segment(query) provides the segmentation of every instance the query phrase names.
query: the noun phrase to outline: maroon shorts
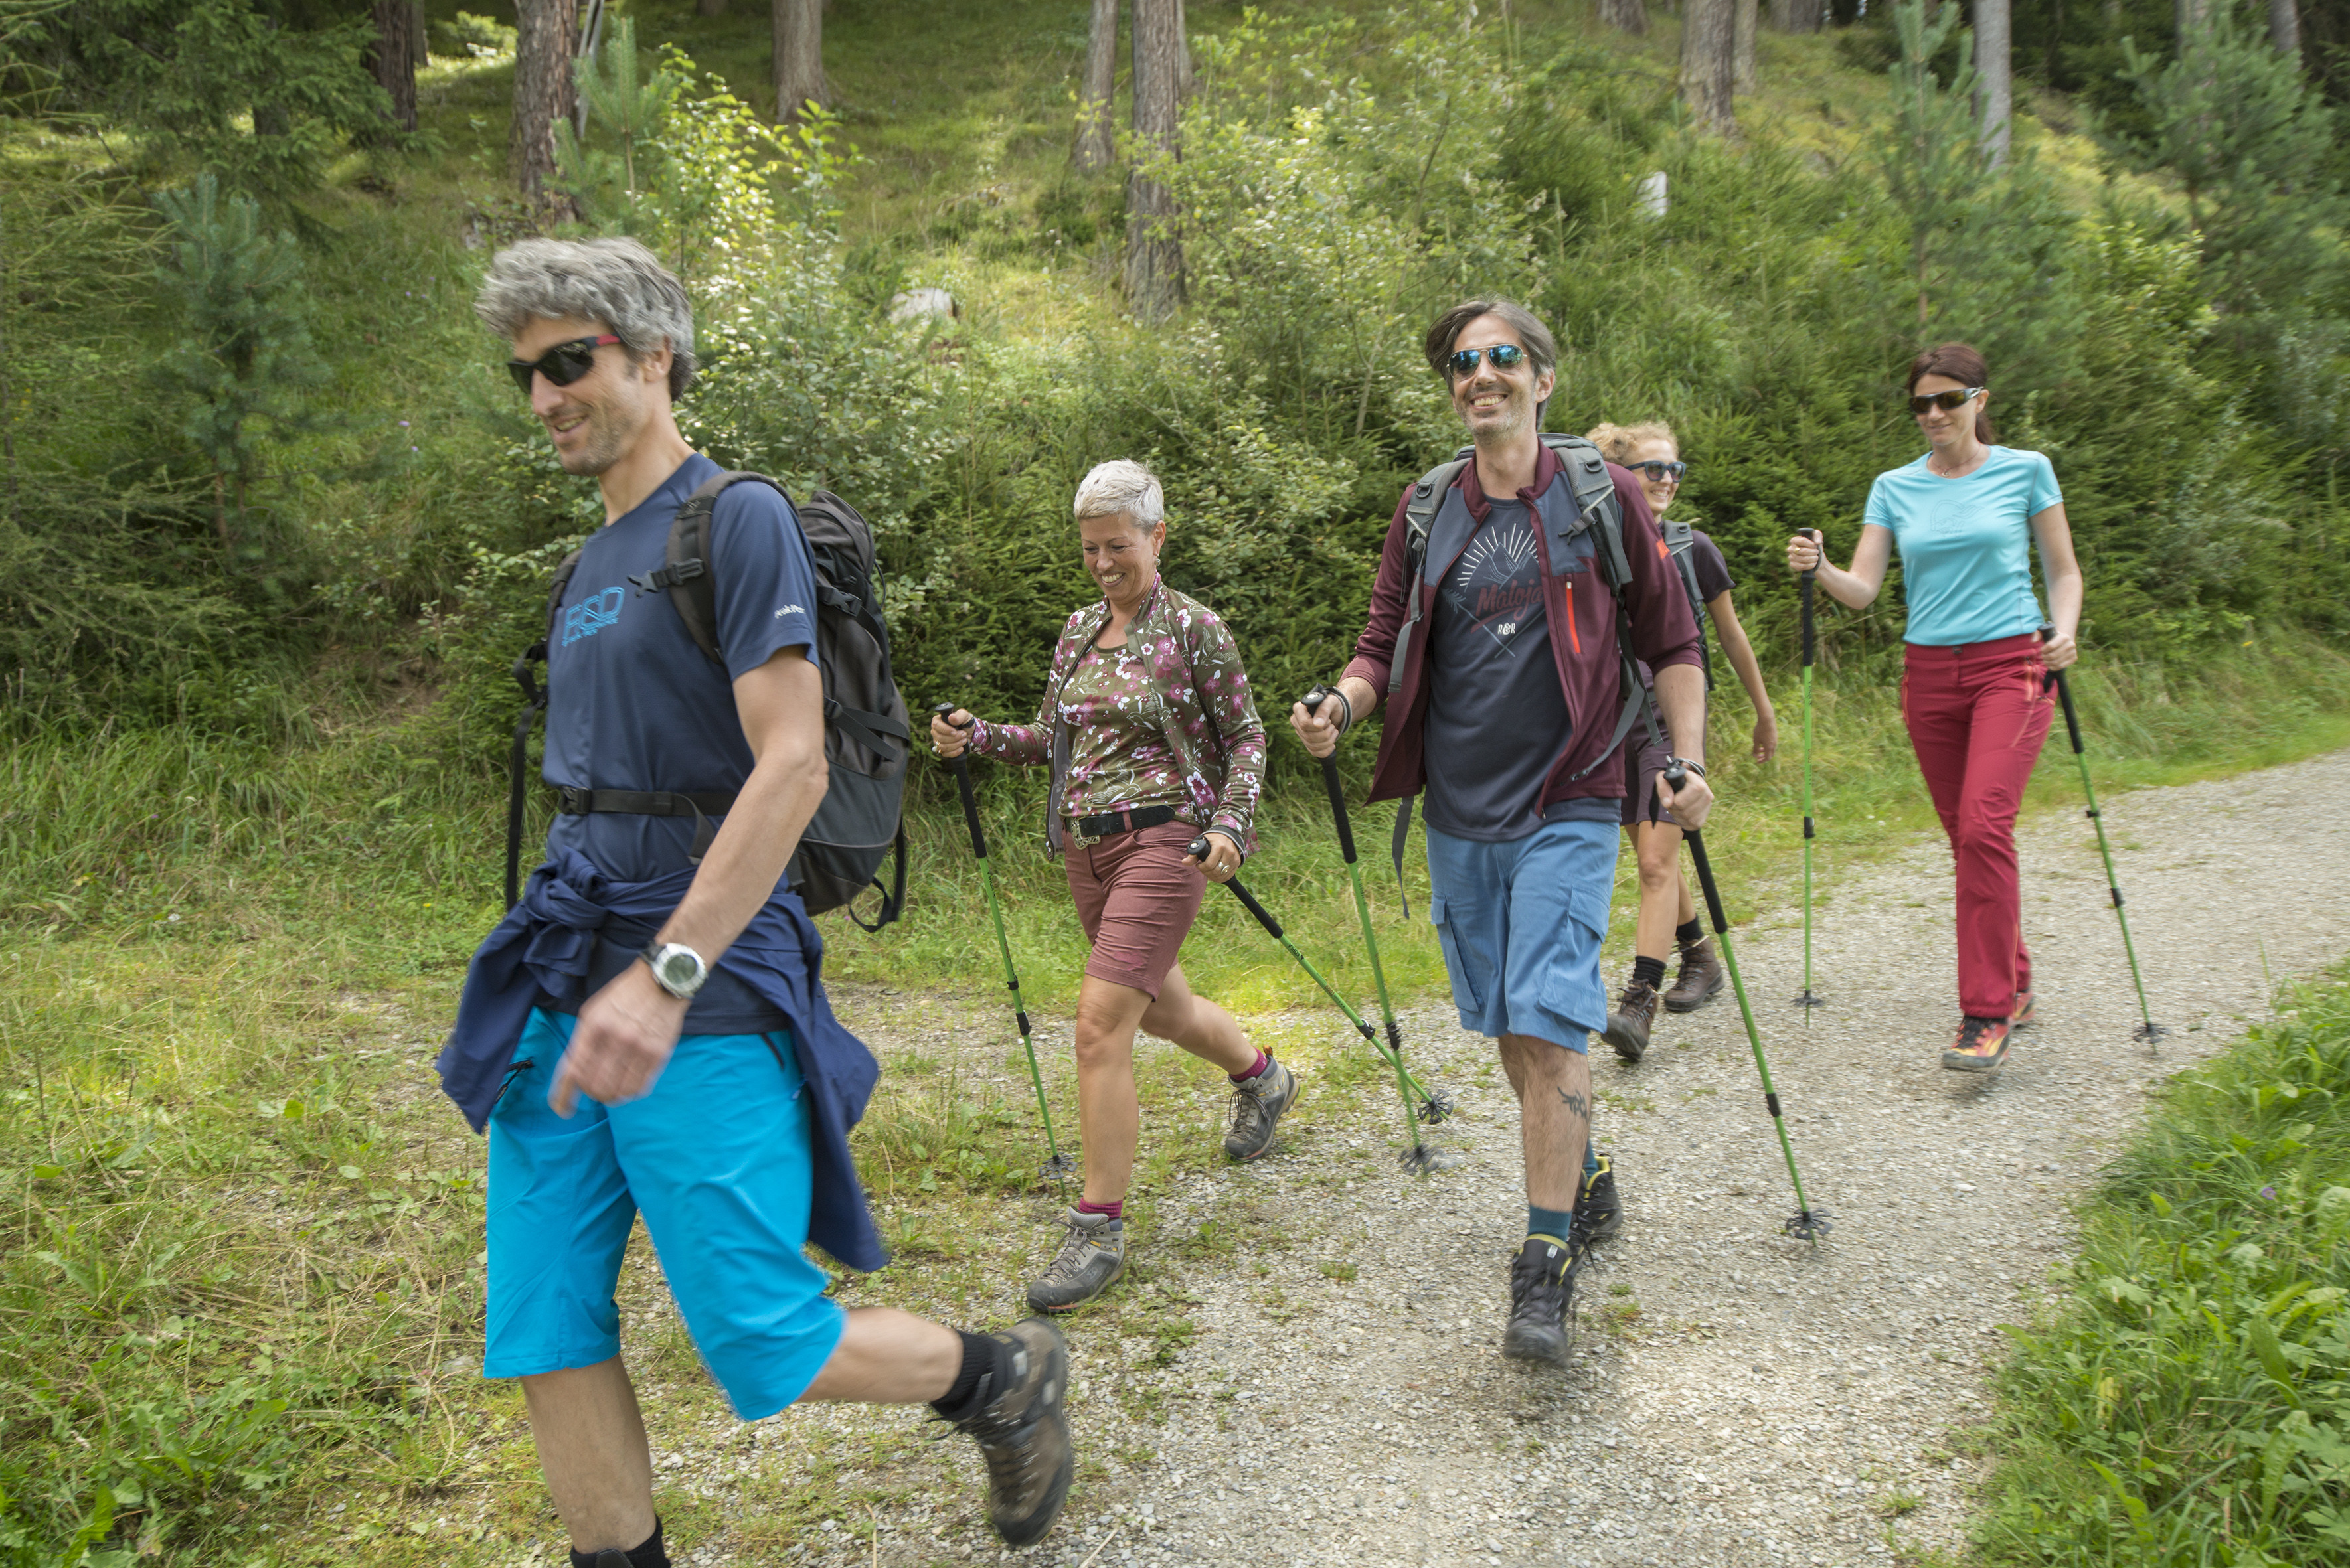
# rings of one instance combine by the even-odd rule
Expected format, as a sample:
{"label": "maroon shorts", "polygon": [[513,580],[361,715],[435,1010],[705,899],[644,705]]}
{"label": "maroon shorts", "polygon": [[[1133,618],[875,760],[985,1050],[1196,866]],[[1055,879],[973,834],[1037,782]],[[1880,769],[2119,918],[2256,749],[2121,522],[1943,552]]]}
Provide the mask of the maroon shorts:
{"label": "maroon shorts", "polygon": [[1203,872],[1184,853],[1200,830],[1180,820],[1107,838],[1088,848],[1070,841],[1066,853],[1066,874],[1081,924],[1093,948],[1084,972],[1105,981],[1141,991],[1155,1001],[1200,909],[1207,882]]}

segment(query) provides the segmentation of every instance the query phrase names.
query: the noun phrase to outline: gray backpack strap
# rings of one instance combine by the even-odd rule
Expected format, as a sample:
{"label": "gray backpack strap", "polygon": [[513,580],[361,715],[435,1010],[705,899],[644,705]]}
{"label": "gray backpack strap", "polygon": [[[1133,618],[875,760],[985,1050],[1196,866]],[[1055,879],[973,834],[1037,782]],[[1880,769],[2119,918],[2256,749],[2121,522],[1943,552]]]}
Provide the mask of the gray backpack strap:
{"label": "gray backpack strap", "polygon": [[1541,440],[1559,459],[1571,488],[1582,527],[1596,531],[1598,565],[1610,593],[1619,596],[1632,580],[1624,544],[1621,505],[1605,458],[1587,438],[1545,431]]}
{"label": "gray backpack strap", "polygon": [[1658,524],[1670,561],[1674,565],[1684,587],[1700,637],[1701,667],[1708,693],[1715,688],[1707,632],[1708,618],[1702,593],[1696,576],[1693,558],[1694,529],[1688,523],[1660,520]]}
{"label": "gray backpack strap", "polygon": [[1470,459],[1465,453],[1429,470],[1414,485],[1406,501],[1407,555],[1406,616],[1392,653],[1388,696],[1392,700],[1400,691],[1408,653],[1422,616],[1422,591],[1426,553],[1433,520],[1449,491]]}
{"label": "gray backpack strap", "polygon": [[714,476],[698,487],[674,515],[667,540],[664,566],[628,579],[639,595],[665,589],[691,637],[706,658],[716,663],[724,664],[719,639],[715,600],[714,504],[720,494],[736,483],[751,481],[768,484],[788,499],[780,483],[766,475],[748,471],[729,471]]}

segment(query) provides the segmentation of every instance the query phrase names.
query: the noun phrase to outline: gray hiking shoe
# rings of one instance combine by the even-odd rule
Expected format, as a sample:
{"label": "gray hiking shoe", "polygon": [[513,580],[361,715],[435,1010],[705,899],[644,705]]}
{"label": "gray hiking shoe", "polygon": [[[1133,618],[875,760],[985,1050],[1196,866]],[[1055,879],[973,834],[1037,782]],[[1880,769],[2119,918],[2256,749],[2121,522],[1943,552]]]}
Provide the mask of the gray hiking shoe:
{"label": "gray hiking shoe", "polygon": [[1059,1251],[1046,1270],[1027,1290],[1027,1303],[1033,1311],[1051,1313],[1068,1311],[1097,1296],[1122,1275],[1124,1263],[1123,1221],[1072,1210],[1067,1216],[1068,1233]]}
{"label": "gray hiking shoe", "polygon": [[1502,1347],[1505,1357],[1559,1365],[1566,1361],[1573,1339],[1573,1293],[1581,1254],[1572,1253],[1565,1241],[1544,1236],[1528,1236],[1513,1262],[1511,1281],[1512,1308]]}
{"label": "gray hiking shoe", "polygon": [[1255,1077],[1234,1085],[1232,1129],[1223,1142],[1225,1152],[1234,1159],[1245,1162],[1262,1156],[1271,1148],[1278,1119],[1295,1100],[1299,1086],[1293,1074],[1280,1064],[1269,1058],[1266,1069]]}
{"label": "gray hiking shoe", "polygon": [[1001,1391],[986,1390],[980,1412],[953,1424],[978,1441],[989,1471],[988,1520],[999,1536],[1011,1546],[1024,1546],[1045,1536],[1057,1516],[1074,1478],[1073,1449],[1064,1407],[1067,1379],[1067,1351],[1061,1333],[1045,1320],[1030,1318],[993,1337],[1009,1348],[1010,1379]]}

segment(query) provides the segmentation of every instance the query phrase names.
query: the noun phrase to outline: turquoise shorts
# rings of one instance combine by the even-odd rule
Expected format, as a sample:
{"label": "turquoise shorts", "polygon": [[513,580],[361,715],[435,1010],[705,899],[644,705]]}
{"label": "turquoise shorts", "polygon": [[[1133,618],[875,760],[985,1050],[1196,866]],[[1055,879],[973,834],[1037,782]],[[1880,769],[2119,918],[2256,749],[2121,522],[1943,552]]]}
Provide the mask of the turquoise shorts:
{"label": "turquoise shorts", "polygon": [[1427,830],[1432,921],[1437,925],[1461,1028],[1495,1037],[1506,1033],[1539,1038],[1581,1053],[1588,1048],[1588,1033],[1605,1028],[1607,1004],[1598,962],[1612,898],[1618,830],[1614,821],[1552,821],[1520,839],[1493,844],[1454,836],[1431,827]]}
{"label": "turquoise shorts", "polygon": [[550,1108],[546,1096],[577,1019],[535,1009],[515,1051],[516,1072],[490,1117],[487,1208],[487,1314],[484,1376],[517,1377],[598,1364],[619,1353],[615,1288],[634,1218],[641,1209],[671,1293],[702,1360],[741,1418],[755,1421],[794,1404],[829,1360],[843,1330],[843,1311],[825,1294],[828,1277],[805,1256],[813,1183],[808,1111],[789,1034],[685,1035],[649,1096],[611,1108],[583,1098],[567,1121]]}

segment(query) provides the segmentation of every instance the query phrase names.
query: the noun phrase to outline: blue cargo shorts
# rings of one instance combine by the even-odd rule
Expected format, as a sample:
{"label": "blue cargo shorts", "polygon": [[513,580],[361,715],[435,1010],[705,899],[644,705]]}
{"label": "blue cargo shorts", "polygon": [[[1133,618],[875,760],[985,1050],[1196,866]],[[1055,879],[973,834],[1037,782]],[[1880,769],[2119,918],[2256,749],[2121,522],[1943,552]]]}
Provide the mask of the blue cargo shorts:
{"label": "blue cargo shorts", "polygon": [[519,1066],[488,1122],[486,1377],[507,1378],[596,1365],[619,1353],[615,1289],[633,1220],[641,1208],[673,1298],[702,1360],[741,1418],[754,1421],[794,1404],[829,1360],[844,1328],[843,1311],[825,1294],[828,1277],[806,1256],[813,1182],[808,1106],[788,1033],[685,1035],[649,1096],[612,1107],[582,1098],[567,1121],[548,1106],[547,1095],[577,1018],[535,1009],[515,1054]]}
{"label": "blue cargo shorts", "polygon": [[1606,1027],[1607,999],[1600,973],[1600,947],[1608,922],[1619,829],[1613,822],[1566,820],[1547,823],[1527,836],[1503,843],[1481,842],[1427,829],[1432,920],[1438,928],[1461,1028],[1495,1037],[1506,1033],[1546,1040],[1575,1051],[1586,1052],[1589,1033]]}

